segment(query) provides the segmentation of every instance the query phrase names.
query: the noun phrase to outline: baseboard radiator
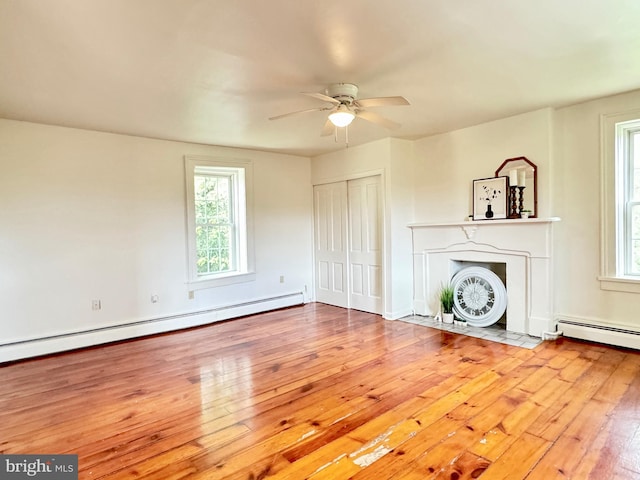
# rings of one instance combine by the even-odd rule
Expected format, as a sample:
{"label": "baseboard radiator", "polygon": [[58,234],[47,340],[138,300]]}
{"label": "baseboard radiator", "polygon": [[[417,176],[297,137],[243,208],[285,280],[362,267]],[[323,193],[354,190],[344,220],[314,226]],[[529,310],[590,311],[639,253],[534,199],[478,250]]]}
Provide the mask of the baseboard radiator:
{"label": "baseboard radiator", "polygon": [[304,304],[305,298],[302,292],[288,294],[265,298],[261,298],[240,303],[215,307],[208,309],[128,322],[124,324],[107,326],[91,329],[11,342],[0,345],[0,363],[12,361],[111,342],[194,327],[254,314]]}
{"label": "baseboard radiator", "polygon": [[586,323],[573,320],[563,319],[558,320],[558,329],[564,336],[602,343],[640,350],[640,331],[637,331],[624,328],[590,323]]}

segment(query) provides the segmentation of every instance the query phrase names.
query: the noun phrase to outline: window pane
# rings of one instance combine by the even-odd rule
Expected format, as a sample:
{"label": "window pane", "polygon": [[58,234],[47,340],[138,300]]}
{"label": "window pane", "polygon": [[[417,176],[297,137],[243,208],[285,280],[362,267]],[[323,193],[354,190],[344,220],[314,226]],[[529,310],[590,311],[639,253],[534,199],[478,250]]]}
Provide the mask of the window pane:
{"label": "window pane", "polygon": [[204,274],[208,273],[208,259],[206,255],[202,255],[204,251],[202,250],[198,252],[197,265],[197,270],[198,274]]}
{"label": "window pane", "polygon": [[227,226],[220,228],[220,233],[219,237],[220,243],[220,247],[229,248],[231,245],[231,241],[230,228]]}
{"label": "window pane", "polygon": [[220,271],[220,266],[219,257],[217,253],[217,250],[212,250],[210,251],[209,252],[209,272],[216,272]]}
{"label": "window pane", "polygon": [[219,248],[219,229],[216,227],[208,227],[208,231],[209,231],[207,248],[211,250],[214,250]]}
{"label": "window pane", "polygon": [[229,250],[227,249],[221,249],[219,254],[219,258],[220,266],[221,271],[229,270],[230,268]]}
{"label": "window pane", "polygon": [[206,228],[202,226],[196,226],[195,233],[196,231],[196,242],[198,251],[206,249],[207,247],[208,232]]}

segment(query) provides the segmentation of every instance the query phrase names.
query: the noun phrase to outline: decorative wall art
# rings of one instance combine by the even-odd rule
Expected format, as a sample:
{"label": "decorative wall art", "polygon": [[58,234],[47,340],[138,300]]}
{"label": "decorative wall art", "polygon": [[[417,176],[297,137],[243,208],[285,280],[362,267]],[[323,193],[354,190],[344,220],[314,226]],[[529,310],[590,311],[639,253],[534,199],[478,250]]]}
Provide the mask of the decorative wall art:
{"label": "decorative wall art", "polygon": [[509,176],[501,176],[492,178],[478,179],[473,181],[473,220],[482,220],[507,219],[508,207],[507,203],[508,199]]}

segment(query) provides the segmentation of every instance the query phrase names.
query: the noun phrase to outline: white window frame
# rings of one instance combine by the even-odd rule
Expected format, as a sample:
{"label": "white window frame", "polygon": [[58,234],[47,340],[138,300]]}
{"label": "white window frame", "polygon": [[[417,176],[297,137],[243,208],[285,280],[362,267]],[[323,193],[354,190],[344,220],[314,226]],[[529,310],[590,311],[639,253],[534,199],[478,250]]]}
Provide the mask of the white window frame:
{"label": "white window frame", "polygon": [[[188,287],[193,290],[212,288],[255,280],[253,245],[253,203],[252,199],[253,185],[253,166],[251,161],[235,159],[187,155],[185,159],[186,205],[187,226],[186,230]],[[237,247],[233,270],[203,275],[198,273],[197,264],[195,198],[194,180],[197,173],[230,176],[233,183],[233,207],[237,227],[235,231],[235,243]]]}
{"label": "white window frame", "polygon": [[640,275],[628,275],[630,258],[630,221],[628,215],[630,188],[632,180],[628,175],[631,169],[628,144],[629,132],[640,128],[640,109],[622,113],[601,116],[601,265],[600,286],[605,290],[636,293],[640,293]]}

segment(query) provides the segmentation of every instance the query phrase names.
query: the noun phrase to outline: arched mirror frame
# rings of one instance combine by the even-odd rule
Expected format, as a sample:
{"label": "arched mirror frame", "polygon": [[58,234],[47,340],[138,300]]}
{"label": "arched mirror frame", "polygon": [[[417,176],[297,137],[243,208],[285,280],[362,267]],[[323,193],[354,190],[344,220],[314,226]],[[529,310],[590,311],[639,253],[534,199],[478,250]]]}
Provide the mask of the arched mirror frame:
{"label": "arched mirror frame", "polygon": [[[537,181],[537,166],[525,157],[522,156],[506,159],[495,172],[495,176],[509,176],[509,172],[514,169],[519,170],[524,170],[527,183],[533,181],[533,196],[525,195],[525,200],[523,204],[523,209],[528,209],[532,211],[531,218],[534,218],[538,216],[538,204]],[[511,205],[511,199],[509,199],[509,205]],[[529,205],[532,201],[533,205]]]}

